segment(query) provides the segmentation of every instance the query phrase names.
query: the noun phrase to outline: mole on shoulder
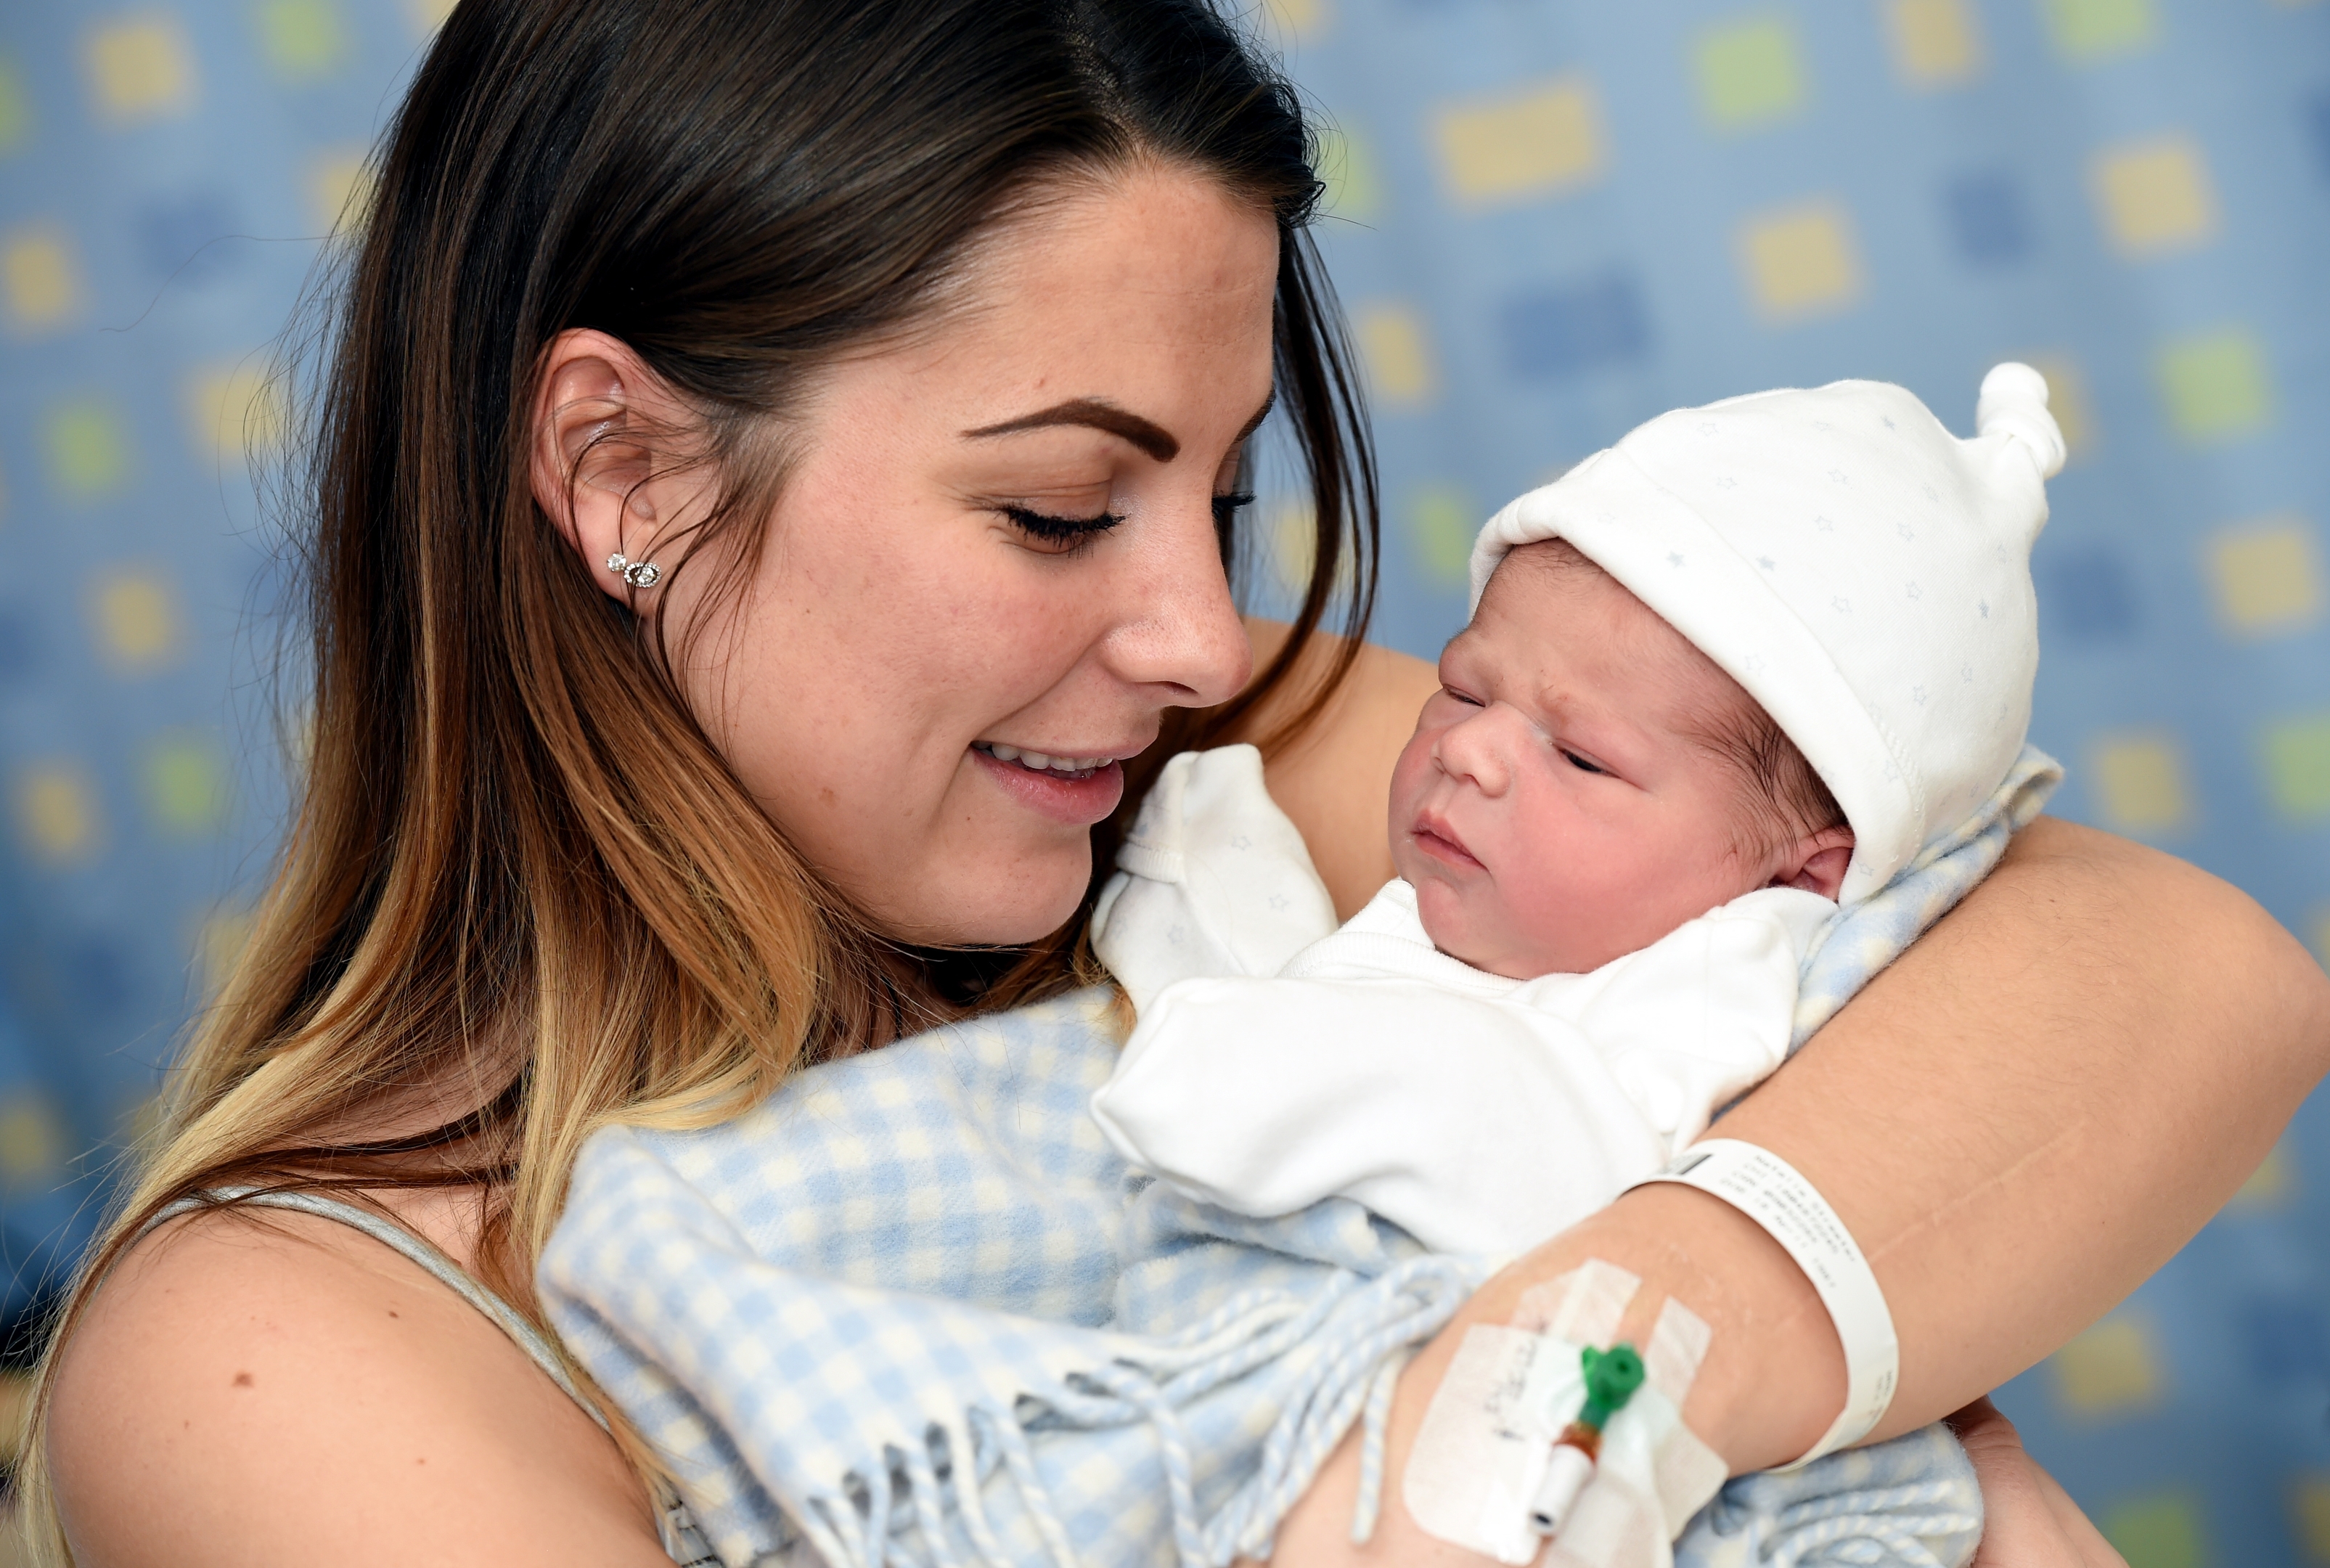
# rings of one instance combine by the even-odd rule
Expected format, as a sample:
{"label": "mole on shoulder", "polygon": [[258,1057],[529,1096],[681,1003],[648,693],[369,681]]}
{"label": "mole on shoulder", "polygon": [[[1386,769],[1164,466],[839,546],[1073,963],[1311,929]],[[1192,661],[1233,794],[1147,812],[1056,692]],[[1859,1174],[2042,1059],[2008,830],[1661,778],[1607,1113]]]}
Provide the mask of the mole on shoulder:
{"label": "mole on shoulder", "polygon": [[242,1371],[237,1373],[233,1380],[233,1386],[240,1387],[250,1387],[254,1385],[254,1380],[252,1374],[247,1371]]}

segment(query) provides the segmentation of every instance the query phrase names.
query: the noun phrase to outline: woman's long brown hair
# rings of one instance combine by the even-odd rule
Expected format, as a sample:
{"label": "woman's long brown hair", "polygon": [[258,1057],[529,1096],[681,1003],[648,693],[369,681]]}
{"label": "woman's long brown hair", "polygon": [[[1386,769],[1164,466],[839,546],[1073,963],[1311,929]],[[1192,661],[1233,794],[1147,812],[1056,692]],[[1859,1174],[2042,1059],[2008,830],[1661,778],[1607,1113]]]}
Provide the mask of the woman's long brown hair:
{"label": "woman's long brown hair", "polygon": [[[734,589],[783,476],[783,430],[807,375],[838,354],[945,311],[971,249],[1051,181],[1155,161],[1195,170],[1277,216],[1276,375],[1278,403],[1309,478],[1316,545],[1291,638],[1246,693],[1222,708],[1178,715],[1127,780],[1134,802],[1169,755],[1278,714],[1269,746],[1314,718],[1350,659],[1373,596],[1377,553],[1374,478],[1347,347],[1306,231],[1320,188],[1299,99],[1207,0],[463,0],[431,47],[378,154],[372,206],[350,242],[322,358],[297,496],[313,720],[298,809],[243,957],[180,1053],[164,1117],[68,1301],[57,1340],[148,1217],[176,1199],[225,1186],[477,1185],[484,1199],[480,1272],[520,1307],[582,1141],[608,1122],[703,1123],[762,1097],[803,1061],[881,1037],[902,958],[811,873],[730,773],[674,687],[661,633],[607,597],[534,498],[526,470],[535,384],[560,332],[597,328],[627,343],[696,415],[682,446],[718,476],[720,499],[668,567]],[[920,955],[960,1010],[1023,1003],[1087,978],[1082,914],[1053,939],[1014,953]],[[23,1489],[39,1542],[67,1561],[41,1453],[51,1367],[44,1367]],[[345,1131],[421,1112],[424,1133],[356,1143]],[[1314,634],[1340,610],[1348,638],[1298,693],[1289,684],[1322,663]],[[1095,881],[1112,861],[1116,823],[1095,832]],[[1249,556],[1226,520],[1224,562]]]}

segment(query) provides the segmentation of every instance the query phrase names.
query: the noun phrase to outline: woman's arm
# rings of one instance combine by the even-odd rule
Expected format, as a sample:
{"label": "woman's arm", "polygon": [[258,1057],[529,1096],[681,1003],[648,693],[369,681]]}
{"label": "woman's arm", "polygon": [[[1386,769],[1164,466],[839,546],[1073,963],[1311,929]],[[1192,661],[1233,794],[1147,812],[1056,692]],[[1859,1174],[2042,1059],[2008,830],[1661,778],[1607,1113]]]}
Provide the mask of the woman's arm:
{"label": "woman's arm", "polygon": [[[2086,829],[2043,820],[2020,836],[1997,871],[1729,1118],[1723,1131],[1780,1153],[1826,1194],[1869,1253],[1892,1308],[1902,1347],[1902,1380],[1883,1434],[1936,1420],[2027,1366],[2108,1309],[2186,1240],[2259,1163],[2303,1096],[2330,1066],[2330,981],[2290,936],[2237,889],[2170,858]],[[1472,1322],[1504,1323],[1521,1289],[1595,1256],[1643,1277],[1630,1327],[1643,1331],[1668,1294],[1678,1296],[1716,1331],[1686,1414],[1737,1471],[1783,1462],[1806,1449],[1842,1405],[1842,1354],[1810,1286],[1776,1245],[1728,1206],[1691,1189],[1662,1185],[1633,1193],[1495,1279],[1407,1373],[1394,1416],[1392,1459],[1399,1463],[1457,1340]],[[1337,819],[1312,805],[1341,786],[1368,789],[1379,816],[1389,764],[1363,767],[1359,743],[1331,736],[1277,761],[1271,788],[1306,833]],[[1345,1531],[1357,1455],[1347,1449],[1283,1534],[1278,1562],[1302,1568],[1350,1557]],[[1442,1555],[1393,1505],[1366,1557],[1408,1563]],[[1369,714],[1375,693],[1339,698]],[[1332,776],[1305,772],[1326,758]]]}

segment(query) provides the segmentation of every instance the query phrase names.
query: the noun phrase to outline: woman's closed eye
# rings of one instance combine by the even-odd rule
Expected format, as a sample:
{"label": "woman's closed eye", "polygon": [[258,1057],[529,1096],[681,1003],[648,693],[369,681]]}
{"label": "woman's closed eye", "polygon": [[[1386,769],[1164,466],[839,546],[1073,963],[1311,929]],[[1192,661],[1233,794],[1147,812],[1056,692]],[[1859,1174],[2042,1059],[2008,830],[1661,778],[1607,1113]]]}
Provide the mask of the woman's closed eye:
{"label": "woman's closed eye", "polygon": [[1213,518],[1218,529],[1227,529],[1233,524],[1238,512],[1254,502],[1255,498],[1252,493],[1234,492],[1215,495],[1212,499]]}
{"label": "woman's closed eye", "polygon": [[1074,554],[1124,522],[1124,515],[1105,511],[1085,517],[1067,517],[1041,512],[1027,506],[1006,503],[994,508],[1047,554]]}

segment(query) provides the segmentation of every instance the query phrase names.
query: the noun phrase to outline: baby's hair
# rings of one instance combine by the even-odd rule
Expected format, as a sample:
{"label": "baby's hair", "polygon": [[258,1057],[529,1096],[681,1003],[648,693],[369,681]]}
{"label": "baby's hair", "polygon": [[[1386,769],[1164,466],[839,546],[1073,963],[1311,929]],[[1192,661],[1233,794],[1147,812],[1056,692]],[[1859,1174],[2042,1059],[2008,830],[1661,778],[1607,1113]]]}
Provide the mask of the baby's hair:
{"label": "baby's hair", "polygon": [[[1729,688],[1724,699],[1706,706],[1692,727],[1691,738],[1729,765],[1749,787],[1735,847],[1743,859],[1758,860],[1814,833],[1848,822],[1832,792],[1793,742],[1765,709],[1698,649],[1690,651]],[[1605,570],[1565,538],[1552,537],[1517,547],[1508,558],[1530,561],[1545,570],[1564,574],[1581,570],[1606,575]]]}
{"label": "baby's hair", "polygon": [[1792,741],[1759,704],[1750,699],[1724,705],[1695,738],[1733,765],[1751,785],[1749,812],[1738,846],[1745,858],[1757,859],[1828,828],[1845,825],[1847,820],[1831,791]]}

